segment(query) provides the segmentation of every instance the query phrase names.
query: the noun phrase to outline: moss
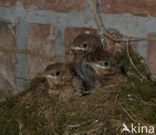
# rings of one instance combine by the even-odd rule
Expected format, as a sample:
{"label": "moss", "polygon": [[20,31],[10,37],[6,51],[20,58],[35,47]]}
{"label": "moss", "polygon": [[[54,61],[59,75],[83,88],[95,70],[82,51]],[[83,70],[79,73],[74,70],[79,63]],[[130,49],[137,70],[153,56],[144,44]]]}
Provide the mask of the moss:
{"label": "moss", "polygon": [[49,129],[48,124],[45,118],[43,117],[39,117],[38,114],[40,110],[39,109],[40,107],[36,104],[34,104],[30,109],[26,108],[26,106],[22,105],[16,103],[16,106],[13,100],[7,100],[4,104],[0,106],[0,131],[1,135],[18,135],[19,133],[19,120],[22,125],[23,131],[28,130],[30,135],[31,134],[36,135],[51,134],[51,130]]}
{"label": "moss", "polygon": [[148,111],[145,113],[148,113],[144,116],[144,120],[147,121],[152,124],[156,124],[156,108],[151,108],[145,111]]}
{"label": "moss", "polygon": [[137,76],[131,75],[133,76],[129,76],[127,84],[121,87],[121,89],[119,93],[119,96],[124,97],[125,97],[129,94],[131,94],[135,95],[140,96],[143,100],[148,101],[152,98],[155,98],[156,96],[156,85],[146,80],[141,80],[139,76]]}
{"label": "moss", "polygon": [[29,85],[29,86],[26,90],[16,96],[19,96],[17,97],[21,96],[21,97],[25,95],[27,93],[35,90],[38,89],[39,85],[44,83],[45,82],[45,78],[43,77],[37,77],[33,79]]}
{"label": "moss", "polygon": [[4,104],[0,106],[0,131],[1,135],[17,135],[19,132],[19,127],[18,123],[16,119],[16,113],[12,111],[14,110],[12,109],[14,105],[8,100],[9,101]]}
{"label": "moss", "polygon": [[140,113],[144,106],[141,102],[137,101],[131,101],[133,102],[129,102],[128,104],[130,108],[134,111],[136,112],[134,113],[138,112],[136,113]]}
{"label": "moss", "polygon": [[[74,125],[82,123],[88,121],[97,119],[97,118],[102,120],[108,116],[106,115],[112,115],[112,117],[125,122],[130,123],[133,121],[130,118],[123,110],[118,104],[113,104],[115,100],[114,97],[117,96],[106,92],[104,88],[86,97],[77,97],[67,104],[58,104],[58,112],[54,113],[54,114],[50,112],[54,110],[55,97],[52,99],[50,103],[44,102],[48,100],[43,98],[44,95],[38,91],[38,87],[40,84],[45,82],[45,78],[35,78],[31,83],[29,88],[24,92],[13,98],[8,98],[5,102],[1,103],[0,108],[0,135],[19,135],[19,120],[22,125],[22,131],[23,135],[28,135],[26,134],[35,135],[42,135],[63,134],[68,124],[69,125]],[[136,73],[134,69],[131,65],[128,58],[127,54],[123,54],[119,60],[121,65],[126,67],[126,71],[131,73],[129,74],[127,83],[121,86],[119,91],[115,94],[119,95],[118,100],[119,103],[125,102],[124,105],[126,109],[134,114],[138,118],[136,119],[147,123],[156,124],[156,110],[153,106],[149,106],[142,101],[149,103],[153,102],[151,98],[156,98],[156,83],[151,81],[150,76],[149,70],[145,64],[141,62],[142,58],[132,52],[130,52],[134,63],[139,71],[149,79],[143,81],[140,76]],[[79,133],[85,133],[90,130],[96,128],[97,124],[93,125],[89,124],[84,126],[70,130],[70,134]],[[106,134],[117,134],[112,132],[113,128],[110,121],[106,124],[107,130]],[[49,112],[46,114],[39,114],[43,105],[48,106],[46,111]],[[85,115],[81,115],[86,113],[86,107],[88,110],[88,112],[94,112],[91,116]],[[132,95],[132,101],[128,101],[128,94]],[[110,110],[108,106],[114,106],[114,109]],[[53,115],[54,119],[50,116],[46,117],[46,115]],[[83,109],[82,102],[86,105]],[[68,112],[74,112],[72,116]],[[95,112],[94,108],[95,109],[100,112]],[[26,96],[33,96],[30,98]],[[29,104],[31,104],[34,99],[34,101],[32,105]],[[36,95],[35,92],[39,92]],[[104,98],[108,96],[105,100]],[[103,108],[107,106],[108,108]],[[43,99],[43,101],[39,101]]]}
{"label": "moss", "polygon": [[[152,103],[154,102],[151,100],[156,98],[156,84],[155,82],[151,80],[151,75],[147,66],[143,61],[144,61],[142,57],[138,56],[138,55],[131,51],[131,56],[134,63],[136,67],[147,79],[143,79],[139,76],[130,63],[129,63],[126,55],[123,55],[120,60],[121,60],[122,64],[123,62],[127,67],[128,65],[127,70],[129,72],[128,79],[127,83],[122,86],[118,92],[119,98],[119,100],[123,100],[123,99],[127,102],[124,104],[129,111],[130,115],[133,115],[130,113],[132,113],[136,116],[137,120],[146,122],[152,124],[156,124],[156,110],[154,106],[149,106],[147,102]],[[121,119],[125,121],[126,121],[130,120],[129,116],[126,115],[120,107],[115,111],[115,115],[119,117]],[[128,99],[128,95],[131,95],[132,98],[130,102]]]}
{"label": "moss", "polygon": [[[57,130],[56,128],[57,133],[61,134],[60,135],[64,133],[64,132],[67,127],[67,125],[75,125],[86,122],[91,120],[95,120],[93,118],[86,116],[78,116],[80,115],[68,116],[62,115],[59,119],[58,117],[57,126]],[[82,131],[89,130],[87,126],[83,126],[83,130],[82,127],[80,127],[76,130],[78,131],[81,130]],[[69,132],[74,132],[76,131],[72,131],[72,130]]]}
{"label": "moss", "polygon": [[121,108],[118,108],[115,110],[113,115],[117,117],[119,121],[120,120],[129,121],[129,119],[127,119],[127,115],[125,113]]}
{"label": "moss", "polygon": [[119,64],[124,67],[126,72],[129,70],[130,64],[129,57],[128,59],[127,53],[125,53],[121,55],[119,60],[118,61]]}

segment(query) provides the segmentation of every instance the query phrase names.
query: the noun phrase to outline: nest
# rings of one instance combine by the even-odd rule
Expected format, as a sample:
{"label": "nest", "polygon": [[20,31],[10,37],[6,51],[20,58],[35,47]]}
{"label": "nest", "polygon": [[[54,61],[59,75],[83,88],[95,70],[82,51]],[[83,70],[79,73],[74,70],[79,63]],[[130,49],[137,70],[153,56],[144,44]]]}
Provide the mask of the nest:
{"label": "nest", "polygon": [[[62,100],[55,96],[50,97],[46,94],[44,84],[44,80],[40,79],[34,79],[30,85],[29,89],[20,94],[15,97],[6,99],[6,101],[1,103],[0,108],[0,131],[1,135],[46,135],[93,135],[106,135],[121,134],[122,123],[140,123],[146,125],[156,124],[156,82],[151,80],[151,76],[146,64],[144,63],[142,58],[138,54],[131,50],[130,51],[133,62],[138,70],[147,78],[145,79],[141,78],[129,61],[127,53],[123,54],[120,60],[127,68],[128,74],[127,80],[121,80],[120,76],[115,76],[108,81],[104,86],[95,91],[91,94],[83,97],[73,96],[67,101]],[[63,89],[71,89],[68,86]]]}

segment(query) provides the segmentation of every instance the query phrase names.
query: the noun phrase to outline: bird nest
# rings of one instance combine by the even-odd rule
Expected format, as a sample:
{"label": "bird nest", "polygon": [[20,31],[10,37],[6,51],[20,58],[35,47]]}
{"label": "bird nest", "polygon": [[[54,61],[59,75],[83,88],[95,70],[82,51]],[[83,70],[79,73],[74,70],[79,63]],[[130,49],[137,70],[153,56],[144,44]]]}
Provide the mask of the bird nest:
{"label": "bird nest", "polygon": [[[44,91],[44,84],[42,79],[34,79],[30,85],[29,89],[20,94],[15,97],[6,99],[6,101],[1,103],[0,108],[0,131],[1,135],[46,135],[102,135],[106,135],[121,134],[122,123],[140,123],[144,125],[156,124],[156,91],[156,85],[155,81],[151,80],[150,74],[146,65],[141,57],[137,53],[130,51],[132,58],[133,62],[138,70],[147,78],[141,78],[129,61],[127,53],[123,54],[120,60],[127,68],[128,72],[128,76],[126,81],[121,79],[118,75],[114,76],[103,86],[105,87],[100,88],[89,95],[80,97],[76,96],[71,97],[68,101],[60,100],[57,96],[49,97]],[[71,89],[68,86],[63,89]]]}

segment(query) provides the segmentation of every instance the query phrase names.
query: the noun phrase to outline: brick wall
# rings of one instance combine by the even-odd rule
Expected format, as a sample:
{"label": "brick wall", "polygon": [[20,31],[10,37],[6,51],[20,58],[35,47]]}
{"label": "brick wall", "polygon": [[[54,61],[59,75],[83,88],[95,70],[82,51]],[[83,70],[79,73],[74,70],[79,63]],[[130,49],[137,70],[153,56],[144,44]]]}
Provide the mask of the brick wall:
{"label": "brick wall", "polygon": [[[70,44],[76,35],[80,33],[87,32],[96,32],[96,25],[92,13],[92,0],[0,0],[0,47],[26,49],[34,50],[40,53],[46,54],[52,57],[56,57],[69,58],[69,57],[65,50]],[[102,19],[105,24],[107,28],[113,28],[118,29],[122,33],[129,36],[155,36],[156,30],[156,14],[155,10],[156,2],[155,0],[137,0],[97,0],[99,3],[99,10],[101,14]],[[19,91],[24,89],[28,83],[30,79],[33,79],[38,72],[42,72],[46,65],[50,64],[50,61],[37,57],[31,56],[15,53],[8,53],[0,52],[0,75],[8,81],[12,86],[15,91]],[[156,50],[155,43],[151,42],[140,42],[138,46],[138,50],[145,59],[151,70],[154,75],[156,75],[156,59],[155,52]]]}

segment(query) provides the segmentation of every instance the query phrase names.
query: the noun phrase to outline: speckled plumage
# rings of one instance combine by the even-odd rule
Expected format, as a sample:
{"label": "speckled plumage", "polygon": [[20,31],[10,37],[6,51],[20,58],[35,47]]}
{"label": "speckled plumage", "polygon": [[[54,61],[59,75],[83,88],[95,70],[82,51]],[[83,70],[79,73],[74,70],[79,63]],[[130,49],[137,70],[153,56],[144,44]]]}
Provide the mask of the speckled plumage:
{"label": "speckled plumage", "polygon": [[42,75],[42,76],[46,78],[46,80],[47,92],[48,96],[57,96],[63,99],[67,99],[66,100],[71,97],[72,97],[74,90],[73,92],[73,87],[71,86],[72,82],[73,74],[71,71],[70,66],[68,64],[60,63],[53,63],[55,64],[51,64],[47,66]]}

